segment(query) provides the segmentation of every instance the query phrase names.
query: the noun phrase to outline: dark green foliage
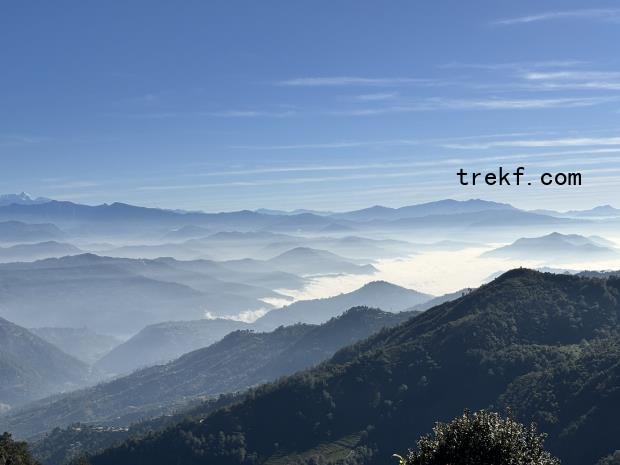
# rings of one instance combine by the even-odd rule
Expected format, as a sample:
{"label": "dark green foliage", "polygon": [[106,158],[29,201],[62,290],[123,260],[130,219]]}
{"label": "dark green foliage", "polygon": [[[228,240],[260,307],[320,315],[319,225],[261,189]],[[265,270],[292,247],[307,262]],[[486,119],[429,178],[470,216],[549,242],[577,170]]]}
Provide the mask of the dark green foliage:
{"label": "dark green foliage", "polygon": [[163,430],[174,425],[192,420],[199,421],[214,411],[240,401],[241,395],[228,394],[202,402],[184,412],[173,415],[164,416],[149,420],[138,422],[128,427],[92,425],[77,423],[64,428],[56,428],[31,444],[32,454],[45,465],[58,465],[70,463],[74,465],[76,460],[82,459],[86,455],[90,455],[120,444],[130,438],[136,439],[149,436],[155,432]]}
{"label": "dark green foliage", "polygon": [[[564,462],[585,463],[593,463],[597,456],[592,452],[599,451],[599,455],[618,446],[619,430],[617,423],[617,413],[620,409],[620,337],[614,336],[581,343],[566,351],[567,358],[561,362],[543,366],[514,381],[497,402],[499,407],[512,406],[519,419],[535,421],[551,435],[549,445],[555,450],[562,450],[567,458]],[[582,443],[585,439],[587,447]]]}
{"label": "dark green foliage", "polygon": [[545,436],[538,433],[533,424],[527,427],[509,418],[503,418],[496,413],[484,411],[466,413],[449,423],[437,423],[433,429],[433,433],[422,437],[418,440],[416,449],[408,453],[403,465],[559,465],[559,461],[544,450],[543,443]]}
{"label": "dark green foliage", "polygon": [[85,456],[81,456],[71,461],[69,465],[90,465],[90,464],[87,457]]}
{"label": "dark green foliage", "polygon": [[28,450],[27,444],[24,442],[17,442],[13,440],[10,434],[6,433],[0,435],[0,465],[39,465],[31,456]]}
{"label": "dark green foliage", "polygon": [[[226,465],[256,463],[287,464],[287,457],[309,457],[317,450],[335,449],[342,438],[358,435],[359,441],[349,447],[354,453],[367,449],[366,463],[385,464],[393,451],[405,450],[414,438],[430,430],[434,422],[453,418],[467,408],[474,410],[512,408],[516,420],[527,423],[537,419],[541,431],[549,433],[548,448],[567,465],[591,465],[617,448],[617,413],[620,409],[620,369],[619,358],[620,278],[612,277],[603,280],[539,273],[519,268],[457,300],[440,305],[392,329],[385,329],[367,340],[340,350],[329,362],[252,391],[243,402],[212,414],[202,422],[184,423],[140,441],[129,442],[91,458],[93,465],[167,464]],[[321,454],[327,463],[338,463],[342,458],[331,460],[327,453]]]}

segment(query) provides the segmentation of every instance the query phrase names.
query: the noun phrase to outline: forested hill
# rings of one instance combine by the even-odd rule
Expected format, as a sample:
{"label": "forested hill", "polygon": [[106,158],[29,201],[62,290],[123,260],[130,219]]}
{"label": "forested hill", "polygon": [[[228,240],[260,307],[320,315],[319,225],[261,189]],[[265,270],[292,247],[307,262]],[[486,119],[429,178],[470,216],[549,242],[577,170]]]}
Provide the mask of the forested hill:
{"label": "forested hill", "polygon": [[540,430],[550,433],[548,445],[567,465],[589,465],[619,449],[616,416],[620,408],[620,342],[618,334],[620,279],[612,276],[605,280],[547,274],[521,269],[508,272],[490,283],[457,300],[439,306],[392,329],[385,330],[363,342],[338,352],[330,362],[258,389],[242,403],[216,412],[200,422],[187,422],[139,441],[132,441],[92,458],[92,465],[167,464],[263,464],[304,463],[321,456],[326,463],[388,463],[391,454],[414,446],[414,439],[430,430],[435,420],[448,420],[466,409],[510,407],[520,421],[538,420]]}
{"label": "forested hill", "polygon": [[180,410],[190,401],[231,392],[242,391],[310,367],[330,358],[337,350],[369,336],[385,327],[394,327],[417,313],[413,312],[391,313],[365,307],[356,307],[321,325],[297,325],[282,327],[267,333],[258,333],[246,330],[232,332],[217,343],[189,353],[167,364],[150,367],[90,388],[57,396],[34,403],[0,418],[0,426],[20,438],[28,438],[50,430],[55,426],[64,427],[77,422],[97,423],[104,425],[125,425],[131,422]]}
{"label": "forested hill", "polygon": [[[69,355],[22,327],[0,318],[0,399],[13,407],[51,394],[63,390],[79,387],[96,378],[88,369],[86,364]],[[8,407],[0,402],[0,412]]]}

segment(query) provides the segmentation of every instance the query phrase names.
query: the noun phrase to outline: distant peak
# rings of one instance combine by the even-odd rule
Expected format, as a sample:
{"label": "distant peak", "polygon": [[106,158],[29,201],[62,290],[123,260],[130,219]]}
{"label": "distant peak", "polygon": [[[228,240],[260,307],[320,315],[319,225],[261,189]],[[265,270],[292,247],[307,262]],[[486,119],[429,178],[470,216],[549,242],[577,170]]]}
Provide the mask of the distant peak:
{"label": "distant peak", "polygon": [[331,253],[324,250],[314,249],[309,247],[301,246],[300,247],[296,247],[289,250],[279,255],[279,257],[287,256],[304,255],[311,255],[326,254]]}
{"label": "distant peak", "polygon": [[313,252],[316,250],[309,247],[301,246],[292,249],[288,252],[299,252],[308,253]]}
{"label": "distant peak", "polygon": [[380,289],[391,288],[395,288],[406,289],[402,287],[386,281],[384,280],[377,280],[375,281],[371,281],[364,285],[361,289],[371,290]]}
{"label": "distant peak", "polygon": [[23,191],[17,194],[13,193],[0,195],[0,206],[5,206],[14,204],[23,205],[32,205],[37,204],[46,203],[52,200],[47,198],[41,197],[34,197],[26,192]]}
{"label": "distant peak", "polygon": [[380,309],[372,307],[362,306],[357,306],[349,309],[344,312],[337,318],[341,318],[359,315],[364,314],[382,314],[387,313]]}
{"label": "distant peak", "polygon": [[617,209],[611,205],[609,204],[604,204],[606,205],[601,205],[594,208],[593,210],[595,211],[599,211],[603,210],[608,211],[617,211]]}
{"label": "distant peak", "polygon": [[527,268],[519,267],[521,268],[516,268],[508,271],[499,276],[495,281],[503,281],[523,277],[541,275],[541,273],[535,270]]}
{"label": "distant peak", "polygon": [[73,264],[79,264],[99,262],[105,260],[105,258],[95,254],[91,253],[81,253],[83,254],[70,255],[58,258],[53,258],[45,259],[44,261],[52,260],[56,260]]}

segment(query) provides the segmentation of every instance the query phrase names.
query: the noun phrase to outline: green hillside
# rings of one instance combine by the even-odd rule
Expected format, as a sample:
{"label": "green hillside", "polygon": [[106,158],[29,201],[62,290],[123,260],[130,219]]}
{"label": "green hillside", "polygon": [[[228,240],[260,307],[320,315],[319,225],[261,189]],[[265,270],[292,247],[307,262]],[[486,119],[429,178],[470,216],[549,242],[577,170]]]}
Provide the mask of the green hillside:
{"label": "green hillside", "polygon": [[[218,411],[200,421],[187,422],[141,440],[128,442],[92,458],[93,465],[156,464],[247,464],[324,461],[328,463],[388,463],[393,452],[407,450],[419,435],[427,433],[436,420],[450,420],[467,408],[510,407],[520,421],[538,420],[540,430],[549,432],[548,448],[567,465],[590,465],[619,449],[615,412],[620,411],[618,321],[620,313],[620,279],[611,277],[606,280],[547,274],[522,269],[512,271],[465,296],[432,309],[392,329],[384,330],[367,340],[338,352],[329,363],[256,389],[245,401]],[[360,437],[348,443],[348,454],[334,453],[345,438]]]}

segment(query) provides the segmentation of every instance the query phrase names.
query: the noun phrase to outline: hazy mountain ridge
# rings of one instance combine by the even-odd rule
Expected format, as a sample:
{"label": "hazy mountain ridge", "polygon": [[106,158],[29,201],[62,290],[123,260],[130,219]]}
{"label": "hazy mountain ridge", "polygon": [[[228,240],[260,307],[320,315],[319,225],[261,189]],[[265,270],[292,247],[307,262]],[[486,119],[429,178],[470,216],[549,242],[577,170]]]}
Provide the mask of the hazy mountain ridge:
{"label": "hazy mountain ridge", "polygon": [[41,242],[22,244],[18,244],[7,247],[0,247],[0,262],[29,261],[34,261],[49,258],[69,256],[83,253],[83,251],[71,244],[54,241]]}
{"label": "hazy mountain ridge", "polygon": [[210,275],[214,275],[225,281],[243,283],[271,289],[278,288],[293,289],[300,289],[308,283],[305,278],[278,270],[272,267],[266,267],[262,264],[249,259],[243,260],[218,261],[208,260],[198,260],[180,261],[169,258],[161,258],[156,260],[169,263],[174,267],[180,269]]}
{"label": "hazy mountain ridge", "polygon": [[483,256],[516,259],[559,261],[575,261],[611,258],[620,254],[619,250],[610,246],[611,242],[597,236],[589,237],[574,234],[568,235],[557,233],[552,233],[546,236],[531,238],[521,238],[509,245],[484,253]]}
{"label": "hazy mountain ridge", "polygon": [[35,403],[0,419],[0,424],[20,436],[30,436],[50,429],[55,426],[66,426],[74,422],[108,422],[114,424],[127,424],[135,419],[166,413],[193,399],[242,390],[312,366],[330,357],[340,348],[369,336],[382,328],[393,326],[415,315],[411,312],[395,314],[365,307],[352,309],[320,326],[302,324],[278,328],[268,334],[243,330],[234,331],[215,344],[186,354],[167,364],[144,369],[94,387]]}
{"label": "hazy mountain ridge", "polygon": [[[42,262],[6,264],[0,265],[0,276],[3,282],[0,298],[2,314],[26,326],[64,327],[70,321],[74,325],[90,327],[102,332],[117,334],[139,329],[146,323],[153,320],[170,319],[174,314],[197,318],[203,315],[199,308],[200,293],[186,286],[152,280],[112,265],[100,263],[93,257],[79,255],[71,258],[77,260],[66,266],[57,266],[67,263],[67,259],[49,259]],[[180,302],[185,302],[188,308],[178,307]],[[122,322],[114,316],[123,314]],[[43,302],[46,313],[40,311]]]}
{"label": "hazy mountain ridge", "polygon": [[[390,277],[406,266],[428,266],[429,278],[418,268],[415,281],[426,287],[437,286],[438,272],[449,260],[473,256],[490,276],[498,262],[479,260],[478,255],[487,244],[512,241],[515,237],[560,232],[530,239],[539,241],[538,246],[518,240],[509,246],[531,249],[528,256],[553,268],[583,268],[569,263],[605,260],[619,256],[613,241],[617,219],[613,207],[605,206],[586,211],[558,212],[526,211],[496,202],[447,200],[397,208],[377,207],[349,212],[241,212],[209,213],[145,208],[124,204],[89,206],[68,202],[14,203],[0,207],[0,219],[12,220],[0,225],[0,242],[4,228],[21,242],[15,248],[9,239],[0,251],[35,249],[26,233],[55,234],[88,252],[107,250],[112,257],[89,253],[29,263],[0,264],[0,314],[25,326],[64,326],[68,323],[131,338],[97,364],[116,374],[168,361],[187,352],[222,342],[230,331],[250,328],[269,332],[281,325],[320,324],[356,305],[370,305],[393,311],[451,306],[470,296],[467,291],[435,297],[384,283],[371,283],[353,292],[328,298],[297,302],[275,309],[300,291],[316,296],[314,286],[333,286],[339,279],[358,283],[364,278],[345,275],[381,273],[377,278]],[[571,361],[581,375],[575,377],[585,384],[596,367],[611,381],[615,376],[603,360],[578,345],[529,343],[505,351],[466,347],[461,349],[473,356],[483,350],[486,366],[506,383],[517,383],[495,394],[491,405],[506,405],[502,399],[520,399],[527,408],[526,389],[544,380],[552,390],[562,380],[562,374],[537,373],[532,357],[541,365]],[[207,369],[224,377],[204,388],[209,392],[221,392],[238,382],[249,386],[273,379],[285,366],[290,374],[323,350],[316,343],[297,342],[270,359],[273,354],[245,370],[247,377],[216,370],[214,358]],[[176,382],[189,390],[168,403],[165,394],[141,406],[127,405],[122,414],[123,422],[146,415],[170,412],[194,398],[203,381]],[[82,404],[72,403],[63,395],[51,400],[55,406],[47,412],[37,403],[34,412],[46,412],[40,420],[62,417],[62,408],[79,414]],[[443,377],[443,367],[450,366],[457,373],[460,366],[440,357],[435,347],[423,346],[418,354],[422,360],[433,359]],[[437,375],[429,368],[419,378],[402,381],[408,390],[427,395],[420,387]],[[512,377],[514,350],[526,352],[521,361],[527,366],[521,386]],[[499,340],[510,317],[504,316],[504,323],[492,320],[489,328],[481,326],[471,330],[478,335],[499,334]],[[561,291],[555,307],[553,299],[545,301],[544,316],[560,307],[578,305],[572,295],[567,298]],[[204,316],[251,319],[268,311],[252,325],[230,320],[203,320]],[[261,337],[252,339],[257,357],[269,350]],[[550,331],[550,323],[543,323],[544,330],[560,333],[575,323],[571,320]],[[538,410],[562,422],[562,413],[544,406]],[[470,334],[453,335],[451,325],[437,329],[457,341]],[[377,405],[399,402],[396,395],[388,394]],[[316,417],[317,428],[333,432],[324,419]],[[372,422],[396,413],[386,408]],[[364,437],[367,432],[348,430],[347,436]],[[580,274],[612,279],[614,273]],[[104,404],[97,413],[110,422]],[[573,400],[557,395],[558,403],[570,404]],[[398,368],[408,374],[412,366],[402,363]],[[245,345],[243,337],[234,340],[240,350]],[[512,249],[511,261],[524,259]],[[380,359],[368,370],[382,370]],[[487,383],[493,389],[498,378],[488,378]],[[485,279],[472,273],[476,286]],[[606,342],[611,347],[607,353],[614,354],[615,341]],[[482,378],[475,362],[471,372]],[[573,232],[587,229],[588,237]],[[157,384],[161,372],[149,380]],[[447,383],[458,385],[459,380],[452,378]],[[450,289],[469,284],[461,281]],[[485,391],[478,384],[471,389]],[[59,253],[49,249],[42,254]],[[101,352],[87,359],[92,362]]]}
{"label": "hazy mountain ridge", "polygon": [[463,213],[474,213],[489,210],[508,210],[512,211],[517,210],[509,204],[505,204],[475,199],[460,201],[449,199],[444,200],[400,207],[401,208],[391,208],[377,205],[369,208],[348,212],[331,214],[331,217],[364,222],[374,220],[390,221],[408,218],[418,218],[428,216],[447,215]]}
{"label": "hazy mountain ridge", "polygon": [[47,241],[61,239],[65,236],[64,232],[54,225],[49,223],[33,224],[29,224],[18,221],[10,220],[0,222],[0,242],[11,243],[34,242]]}
{"label": "hazy mountain ridge", "polygon": [[597,218],[601,219],[608,218],[615,218],[620,217],[620,210],[610,205],[601,205],[599,206],[585,210],[570,210],[565,212],[561,212],[550,210],[533,210],[535,212],[552,216],[579,218]]}
{"label": "hazy mountain ridge", "polygon": [[353,261],[337,255],[329,251],[312,249],[307,247],[296,247],[268,260],[268,263],[283,271],[295,274],[305,275],[309,275],[338,273],[343,274],[372,274],[378,270],[372,265],[358,265]]}
{"label": "hazy mountain ridge", "polygon": [[209,259],[210,257],[202,250],[190,247],[183,243],[164,243],[160,244],[134,245],[127,245],[109,248],[93,251],[96,255],[120,258],[139,259],[145,259],[152,260],[163,257],[173,257],[179,260]]}
{"label": "hazy mountain ridge", "polygon": [[205,237],[212,233],[212,231],[206,228],[200,226],[190,225],[186,225],[175,229],[170,230],[169,232],[164,235],[164,239],[177,240],[182,241],[194,238]]}
{"label": "hazy mountain ridge", "polygon": [[274,309],[254,322],[255,328],[272,329],[281,325],[288,325],[298,323],[320,324],[339,314],[346,309],[359,306],[381,307],[384,311],[399,312],[418,304],[430,300],[433,296],[382,281],[371,282],[352,292],[322,299],[299,301],[279,309]]}
{"label": "hazy mountain ridge", "polygon": [[184,354],[212,344],[233,331],[251,327],[249,324],[237,321],[218,319],[204,319],[200,320],[165,322],[147,326],[135,335],[109,352],[94,365],[104,372],[115,374],[127,373],[136,369],[167,362]]}
{"label": "hazy mountain ridge", "polygon": [[[218,314],[235,313],[251,309],[268,309],[273,307],[262,301],[263,297],[284,297],[268,289],[241,283],[227,282],[186,270],[173,268],[169,262],[120,259],[84,254],[57,259],[50,259],[29,263],[13,263],[0,265],[0,277],[3,283],[0,293],[1,314],[25,326],[65,327],[68,321],[77,326],[86,326],[100,332],[116,335],[121,335],[138,331],[146,325],[163,321],[187,319],[192,320],[203,318],[208,311]],[[180,278],[187,279],[189,283],[173,281]],[[114,316],[124,315],[122,321]],[[45,313],[40,313],[40,308],[45,308]]]}
{"label": "hazy mountain ridge", "polygon": [[[191,463],[198,457],[218,465],[239,463],[232,452],[241,445],[259,463],[268,463],[271,456],[292,461],[302,452],[356,433],[358,438],[349,448],[369,447],[374,451],[368,463],[380,463],[395,450],[404,450],[411,445],[411,438],[429,430],[435,420],[451,418],[465,407],[476,408],[499,406],[508,402],[520,420],[528,421],[547,407],[557,409],[555,416],[541,416],[539,428],[552,434],[546,444],[569,465],[591,463],[614,450],[616,438],[611,434],[598,435],[592,427],[611,433],[620,402],[617,388],[617,354],[619,350],[620,280],[613,277],[602,280],[539,273],[527,270],[514,270],[461,298],[434,308],[413,319],[338,352],[330,362],[257,390],[255,395],[238,405],[216,412],[202,421],[183,424],[144,440],[106,451],[91,460],[94,465],[129,465],[138,456],[155,464],[168,462],[173,455],[178,464]],[[556,378],[537,375],[545,366],[556,367],[563,375]],[[536,398],[512,404],[508,401],[519,393],[538,393]],[[183,444],[182,438],[190,434],[197,439],[204,438],[204,446]],[[218,445],[207,438],[220,432],[229,441]]]}
{"label": "hazy mountain ridge", "polygon": [[91,365],[121,343],[122,341],[112,336],[99,334],[86,328],[57,328],[44,327],[42,328],[30,328],[31,332],[79,360]]}
{"label": "hazy mountain ridge", "polygon": [[89,382],[93,378],[87,365],[69,355],[25,329],[0,317],[0,402],[13,406],[47,396],[55,392],[74,389]]}
{"label": "hazy mountain ridge", "polygon": [[[148,326],[112,351],[95,365],[102,370],[111,373],[124,373],[142,367],[171,360],[185,353],[208,345],[217,341],[233,330],[246,329],[261,331],[271,331],[279,326],[300,323],[308,323],[319,324],[339,315],[348,308],[364,305],[364,301],[375,305],[380,302],[393,312],[404,310],[413,302],[426,301],[430,296],[387,283],[369,283],[358,290],[330,298],[301,301],[279,309],[274,309],[251,324],[237,321],[220,319],[205,319],[193,321],[171,321]],[[421,308],[414,307],[410,310],[420,310]]]}
{"label": "hazy mountain ridge", "polygon": [[17,194],[6,194],[0,195],[0,206],[12,205],[13,204],[29,205],[46,203],[52,200],[47,198],[42,197],[38,197],[34,198],[27,193],[23,192]]}
{"label": "hazy mountain ridge", "polygon": [[283,217],[261,214],[245,210],[234,212],[208,213],[198,212],[183,212],[130,205],[118,202],[93,206],[64,201],[53,200],[42,204],[13,204],[0,206],[0,220],[6,219],[22,221],[28,223],[36,222],[44,218],[48,222],[77,231],[95,227],[97,232],[110,234],[147,231],[152,232],[153,227],[164,229],[176,228],[191,225],[223,229],[253,230],[271,227],[284,230],[308,229],[312,230],[332,224],[333,220],[309,214],[303,214]]}
{"label": "hazy mountain ridge", "polygon": [[[474,199],[463,201],[448,200],[412,205],[394,209],[380,206],[350,212],[334,213],[328,216],[307,212],[291,214],[279,214],[244,211],[215,213],[187,212],[141,207],[120,203],[105,204],[93,206],[54,200],[36,204],[13,204],[0,206],[0,220],[16,220],[28,223],[46,221],[77,233],[102,234],[153,234],[153,228],[160,230],[159,237],[170,230],[193,226],[219,230],[290,232],[304,232],[317,233],[326,228],[341,228],[345,229],[372,228],[400,229],[411,226],[428,228],[443,226],[457,227],[464,224],[474,228],[487,228],[497,226],[497,222],[493,223],[493,218],[500,218],[505,226],[514,225],[518,226],[564,224],[575,220],[550,214],[526,212],[510,205]],[[588,217],[580,221],[589,221]]]}

